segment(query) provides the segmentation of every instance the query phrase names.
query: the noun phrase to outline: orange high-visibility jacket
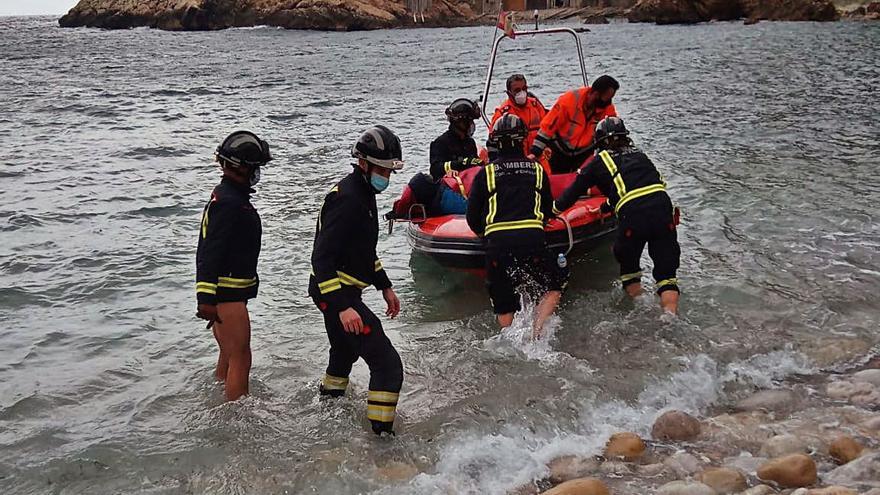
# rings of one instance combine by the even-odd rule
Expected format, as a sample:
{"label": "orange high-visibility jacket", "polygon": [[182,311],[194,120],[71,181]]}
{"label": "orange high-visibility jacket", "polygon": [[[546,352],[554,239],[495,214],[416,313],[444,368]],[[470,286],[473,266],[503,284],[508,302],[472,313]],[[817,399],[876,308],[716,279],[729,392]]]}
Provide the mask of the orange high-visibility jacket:
{"label": "orange high-visibility jacket", "polygon": [[545,108],[537,98],[529,96],[526,102],[522,107],[518,106],[509,98],[503,103],[497,107],[489,125],[490,133],[497,120],[506,114],[511,114],[515,115],[523,121],[527,127],[529,132],[524,144],[524,149],[527,154],[539,130],[542,121],[547,112]]}
{"label": "orange high-visibility jacket", "polygon": [[617,116],[617,111],[613,104],[601,109],[597,109],[588,121],[586,117],[584,107],[591,90],[588,86],[564,93],[545,116],[542,121],[531,151],[537,157],[550,143],[555,143],[554,147],[569,155],[575,155],[582,152],[592,144],[593,136],[597,122],[609,116]]}

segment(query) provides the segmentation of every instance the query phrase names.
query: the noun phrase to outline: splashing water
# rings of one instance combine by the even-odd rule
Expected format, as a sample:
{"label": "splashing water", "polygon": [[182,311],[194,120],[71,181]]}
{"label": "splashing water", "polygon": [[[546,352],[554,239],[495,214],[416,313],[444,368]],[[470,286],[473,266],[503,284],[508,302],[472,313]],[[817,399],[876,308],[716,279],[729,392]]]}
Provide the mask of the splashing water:
{"label": "splashing water", "polygon": [[491,337],[484,342],[484,349],[504,355],[519,355],[525,359],[552,363],[557,362],[561,357],[569,355],[553,350],[556,333],[562,324],[562,320],[555,313],[546,320],[540,335],[535,338],[534,327],[537,305],[531,301],[527,295],[521,295],[522,305],[522,310],[515,314],[512,324],[501,331],[498,335]]}

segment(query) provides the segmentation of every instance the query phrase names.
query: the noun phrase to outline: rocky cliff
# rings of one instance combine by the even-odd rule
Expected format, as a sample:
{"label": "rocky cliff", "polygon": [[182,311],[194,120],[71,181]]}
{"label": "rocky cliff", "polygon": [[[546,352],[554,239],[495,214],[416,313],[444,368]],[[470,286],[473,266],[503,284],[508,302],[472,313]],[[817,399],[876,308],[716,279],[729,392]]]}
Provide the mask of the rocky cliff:
{"label": "rocky cliff", "polygon": [[268,25],[294,29],[338,30],[363,30],[413,26],[456,26],[470,24],[475,16],[468,3],[449,0],[433,0],[431,8],[424,13],[424,24],[420,18],[417,24],[402,0],[137,0],[81,0],[78,4],[59,20],[61,27],[78,27],[82,26],[117,29],[145,26],[168,30],[209,30],[260,25]]}
{"label": "rocky cliff", "polygon": [[770,20],[805,21],[831,21],[838,20],[840,16],[831,0],[639,0],[629,13],[628,18],[631,22],[655,22],[659,24],[688,24],[716,20],[723,21],[743,18],[755,20],[763,19]]}

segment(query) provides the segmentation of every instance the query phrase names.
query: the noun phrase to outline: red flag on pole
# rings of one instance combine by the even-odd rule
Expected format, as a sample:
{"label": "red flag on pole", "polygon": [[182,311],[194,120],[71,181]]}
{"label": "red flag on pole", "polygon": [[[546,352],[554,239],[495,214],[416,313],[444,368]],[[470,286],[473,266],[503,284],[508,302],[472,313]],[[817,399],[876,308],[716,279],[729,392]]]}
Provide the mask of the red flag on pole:
{"label": "red flag on pole", "polygon": [[499,20],[498,18],[497,28],[501,29],[505,34],[507,36],[514,40],[515,36],[515,25],[513,21],[513,13],[511,12],[501,11],[499,14]]}

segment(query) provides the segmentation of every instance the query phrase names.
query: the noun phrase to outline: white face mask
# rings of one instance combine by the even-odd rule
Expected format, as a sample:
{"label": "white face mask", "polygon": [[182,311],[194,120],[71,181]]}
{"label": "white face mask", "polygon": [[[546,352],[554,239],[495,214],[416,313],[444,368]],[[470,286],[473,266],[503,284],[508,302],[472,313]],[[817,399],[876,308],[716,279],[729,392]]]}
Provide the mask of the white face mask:
{"label": "white face mask", "polygon": [[514,102],[518,105],[523,105],[527,102],[528,94],[527,92],[523,90],[524,91],[517,92],[514,97]]}

